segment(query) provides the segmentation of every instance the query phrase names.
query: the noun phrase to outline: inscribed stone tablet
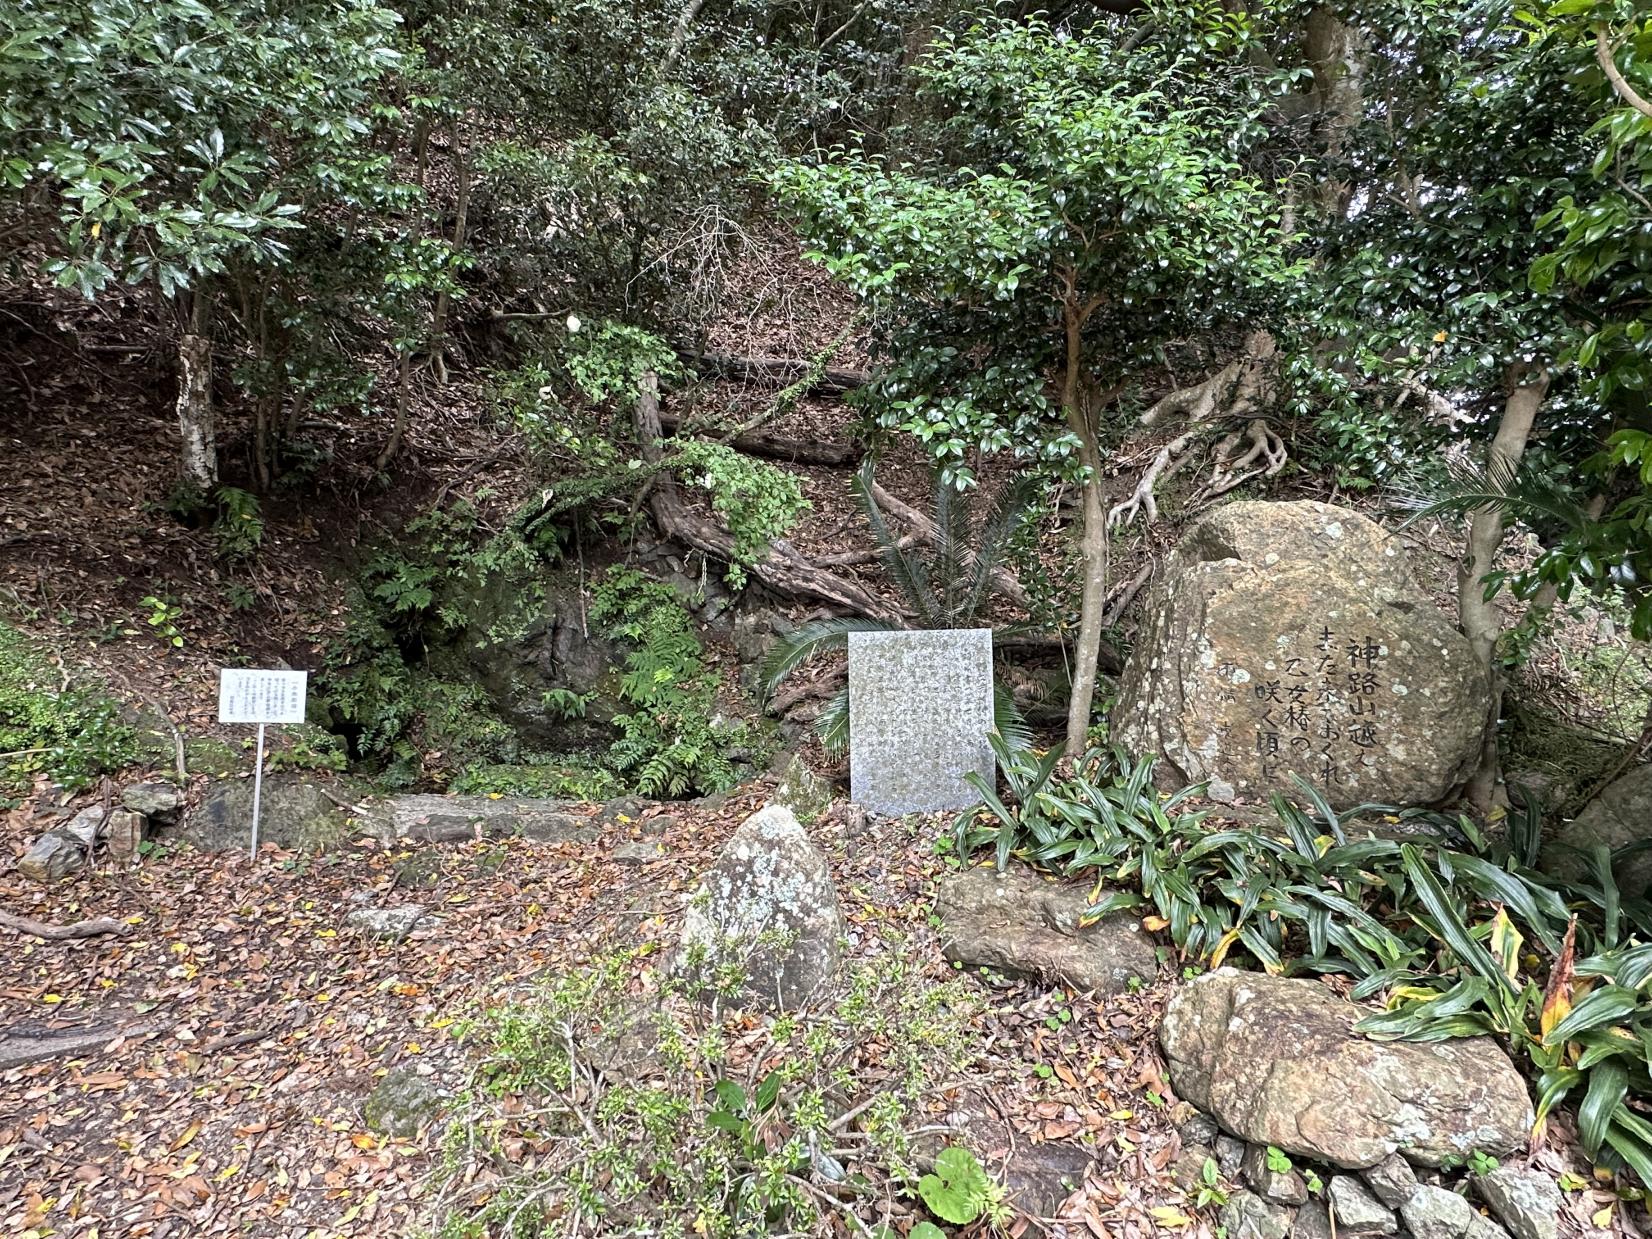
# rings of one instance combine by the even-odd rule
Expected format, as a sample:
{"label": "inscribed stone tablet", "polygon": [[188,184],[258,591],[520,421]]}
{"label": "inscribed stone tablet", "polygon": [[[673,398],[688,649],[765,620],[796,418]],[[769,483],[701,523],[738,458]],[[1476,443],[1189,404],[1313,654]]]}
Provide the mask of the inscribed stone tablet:
{"label": "inscribed stone tablet", "polygon": [[966,808],[980,797],[963,779],[972,770],[992,780],[995,762],[987,738],[993,727],[993,676],[991,630],[985,629],[849,633],[851,795],[854,801],[877,813],[896,814]]}

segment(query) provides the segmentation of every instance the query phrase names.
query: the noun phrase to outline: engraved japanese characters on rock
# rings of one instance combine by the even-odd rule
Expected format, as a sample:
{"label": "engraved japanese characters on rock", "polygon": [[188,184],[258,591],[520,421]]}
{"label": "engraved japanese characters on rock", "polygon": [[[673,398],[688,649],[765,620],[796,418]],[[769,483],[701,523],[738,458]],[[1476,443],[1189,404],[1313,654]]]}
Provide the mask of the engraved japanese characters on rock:
{"label": "engraved japanese characters on rock", "polygon": [[1295,773],[1323,788],[1346,786],[1384,741],[1378,706],[1380,695],[1391,691],[1386,672],[1387,647],[1368,634],[1342,635],[1326,624],[1320,627],[1309,651],[1288,653],[1260,668],[1245,668],[1232,661],[1218,665],[1217,676],[1232,689],[1223,691],[1223,699],[1238,704],[1246,691],[1257,709],[1253,739],[1263,781],[1274,783]]}

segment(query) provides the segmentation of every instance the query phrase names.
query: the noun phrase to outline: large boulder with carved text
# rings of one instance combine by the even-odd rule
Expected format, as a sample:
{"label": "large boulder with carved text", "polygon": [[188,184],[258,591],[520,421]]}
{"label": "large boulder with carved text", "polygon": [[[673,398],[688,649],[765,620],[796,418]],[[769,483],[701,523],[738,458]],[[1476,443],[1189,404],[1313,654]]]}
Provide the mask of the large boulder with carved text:
{"label": "large boulder with carved text", "polygon": [[1414,583],[1398,539],[1358,512],[1314,502],[1227,504],[1193,526],[1171,554],[1148,605],[1148,620],[1125,671],[1113,717],[1114,733],[1129,748],[1159,756],[1161,778],[1181,784],[1209,781],[1211,797],[1228,801],[1296,790],[1292,774],[1318,787],[1337,808],[1365,802],[1418,805],[1445,798],[1465,780],[1478,754],[1489,694],[1464,636]]}

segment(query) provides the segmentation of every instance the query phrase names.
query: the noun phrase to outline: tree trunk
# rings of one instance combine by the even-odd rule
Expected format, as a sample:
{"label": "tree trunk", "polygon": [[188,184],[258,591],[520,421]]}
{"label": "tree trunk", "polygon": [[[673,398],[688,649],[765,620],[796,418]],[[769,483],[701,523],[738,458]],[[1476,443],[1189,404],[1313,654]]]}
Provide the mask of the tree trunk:
{"label": "tree trunk", "polygon": [[[455,253],[462,251],[468,236],[468,214],[471,186],[471,170],[462,127],[456,127],[454,160],[456,177],[455,221],[452,248]],[[450,298],[446,290],[437,294],[432,320],[430,347],[433,367],[438,383],[445,386],[448,377],[445,364],[444,345]]]}
{"label": "tree trunk", "polygon": [[397,403],[391,435],[375,461],[375,470],[383,472],[400,449],[409,420],[412,361],[412,351],[403,351],[399,366]]}
{"label": "tree trunk", "polygon": [[179,369],[176,408],[181,434],[180,473],[185,485],[206,496],[216,487],[218,478],[212,393],[212,349],[207,327],[209,321],[207,296],[199,290],[186,295],[189,308],[178,344]]}
{"label": "tree trunk", "polygon": [[257,308],[255,314],[257,329],[256,355],[262,380],[269,390],[261,391],[255,402],[254,474],[257,487],[262,492],[268,492],[272,479],[272,420],[280,408],[273,375],[276,369],[270,362],[270,335],[267,310],[269,290],[267,284],[260,282]]}
{"label": "tree trunk", "polygon": [[1069,757],[1080,757],[1086,748],[1099,662],[1102,650],[1109,554],[1098,436],[1089,413],[1082,406],[1082,331],[1087,312],[1077,304],[1071,286],[1064,307],[1066,351],[1062,398],[1065,414],[1080,443],[1080,459],[1087,472],[1082,488],[1082,522],[1081,547],[1083,574],[1080,621],[1067,723],[1065,751]]}
{"label": "tree trunk", "polygon": [[[1487,814],[1494,806],[1499,771],[1497,736],[1504,683],[1496,655],[1496,644],[1501,631],[1501,617],[1496,603],[1485,598],[1484,578],[1493,571],[1505,528],[1504,513],[1492,505],[1473,512],[1464,556],[1459,566],[1458,593],[1460,625],[1468,639],[1475,662],[1487,684],[1490,698],[1480,761],[1467,790],[1468,799],[1476,811]],[[1515,364],[1506,371],[1507,392],[1504,410],[1488,453],[1488,468],[1518,467],[1549,384],[1548,371]]]}

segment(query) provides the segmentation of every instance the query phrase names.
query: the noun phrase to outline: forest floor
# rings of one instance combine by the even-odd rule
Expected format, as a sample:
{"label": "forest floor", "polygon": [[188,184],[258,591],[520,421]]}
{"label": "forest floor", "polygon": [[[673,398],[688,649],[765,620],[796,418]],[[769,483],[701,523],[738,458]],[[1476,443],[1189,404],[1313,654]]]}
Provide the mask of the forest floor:
{"label": "forest floor", "polygon": [[[398,890],[397,871],[409,855],[364,841],[335,856],[309,857],[267,851],[256,865],[243,858],[171,848],[133,868],[87,872],[47,890],[0,876],[0,905],[53,923],[107,915],[127,925],[125,936],[43,944],[29,937],[13,943],[0,1035],[98,1029],[107,1042],[95,1051],[0,1071],[0,1235],[102,1239],[237,1234],[315,1239],[415,1234],[440,1150],[430,1128],[413,1139],[385,1139],[367,1129],[362,1102],[386,1071],[410,1068],[449,1092],[463,1089],[469,1067],[463,1022],[543,974],[565,971],[612,949],[673,944],[683,902],[732,829],[762,801],[762,787],[746,789],[715,810],[672,805],[664,859],[628,870],[609,859],[614,844],[641,828],[635,822],[589,846],[514,841],[428,846],[419,853],[432,884]],[[989,1098],[1011,1125],[1010,1143],[1072,1138],[1093,1139],[1098,1157],[1090,1178],[1062,1211],[1067,1223],[1017,1226],[1015,1233],[1143,1237],[1174,1216],[1184,1235],[1207,1231],[1165,1172],[1178,1150],[1154,1035],[1170,976],[1137,992],[1097,1002],[1033,985],[985,984],[975,1074],[933,1100],[938,1113],[963,1089]],[[952,976],[931,925],[934,883],[947,864],[934,848],[940,819],[878,820],[853,840],[833,813],[810,829],[833,865],[856,951],[890,926],[910,937],[935,981]],[[346,928],[345,917],[366,899],[378,907],[417,901],[441,919],[398,943]]]}

